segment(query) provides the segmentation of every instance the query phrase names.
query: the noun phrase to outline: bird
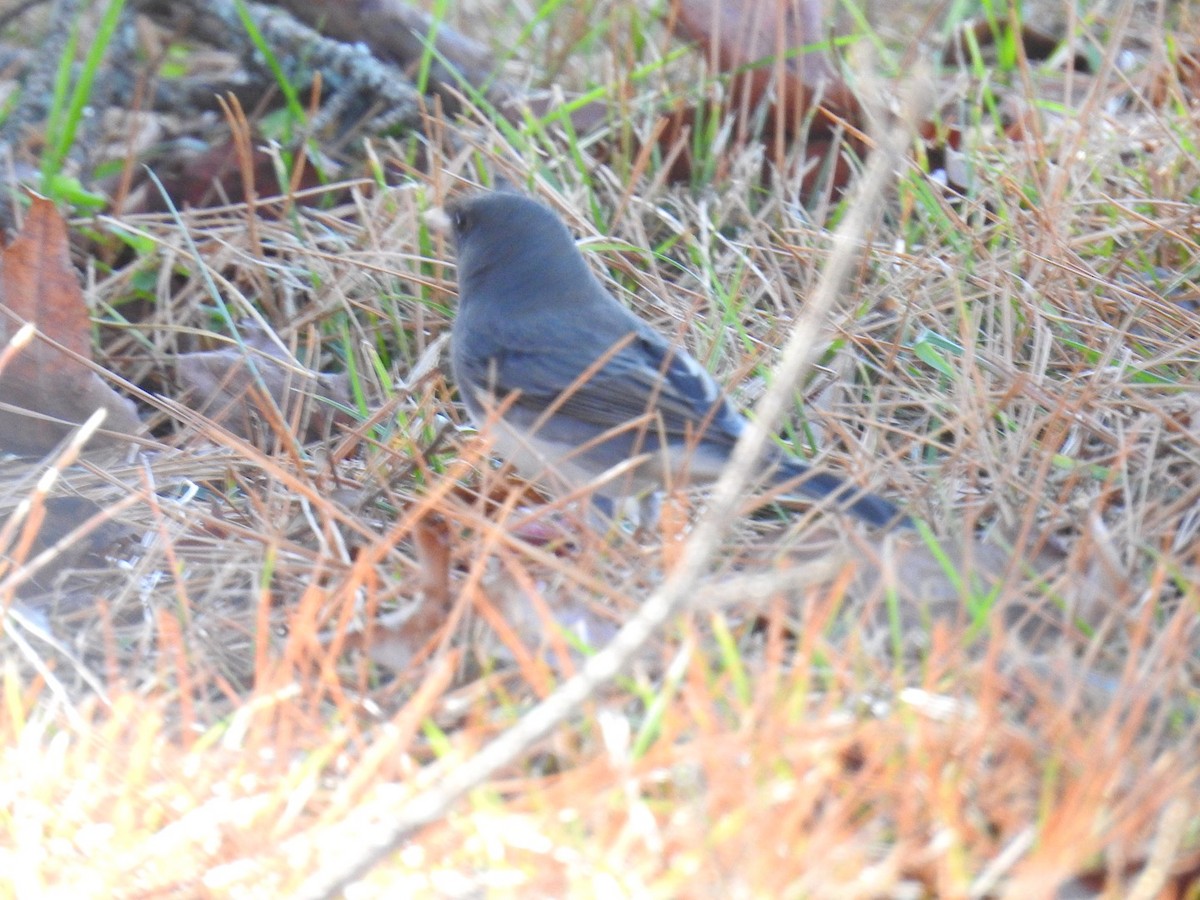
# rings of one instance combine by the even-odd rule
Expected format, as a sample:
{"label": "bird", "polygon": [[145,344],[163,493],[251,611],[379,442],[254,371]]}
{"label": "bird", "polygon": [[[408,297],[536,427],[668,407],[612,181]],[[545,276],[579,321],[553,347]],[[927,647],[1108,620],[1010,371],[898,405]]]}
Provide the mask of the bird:
{"label": "bird", "polygon": [[[469,195],[446,205],[443,216],[455,248],[459,301],[451,332],[451,368],[462,402],[476,427],[491,434],[494,451],[525,477],[559,494],[591,489],[593,504],[611,520],[620,500],[638,499],[640,526],[651,525],[662,489],[705,485],[717,480],[747,422],[712,376],[689,354],[619,302],[592,271],[564,222],[551,208],[522,193],[506,188]],[[773,444],[759,462],[772,485],[784,485],[813,501],[830,498],[834,506],[876,527],[911,526],[911,519],[890,501],[859,489],[827,471],[814,470]]]}

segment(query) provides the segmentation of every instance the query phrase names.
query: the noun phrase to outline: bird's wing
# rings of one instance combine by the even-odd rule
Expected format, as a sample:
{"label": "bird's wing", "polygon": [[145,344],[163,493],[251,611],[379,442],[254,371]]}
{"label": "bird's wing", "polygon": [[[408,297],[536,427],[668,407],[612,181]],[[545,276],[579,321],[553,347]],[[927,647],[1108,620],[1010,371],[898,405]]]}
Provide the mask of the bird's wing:
{"label": "bird's wing", "polygon": [[[589,341],[586,352],[581,354],[579,343],[525,342],[498,342],[492,354],[474,357],[472,380],[478,384],[489,384],[500,398],[517,392],[516,404],[533,412],[541,412],[557,401],[555,413],[610,429],[652,414],[656,421],[649,427],[670,437],[703,436],[708,440],[732,445],[745,423],[730,405],[713,379],[684,349],[674,347],[649,327],[633,319],[633,328],[614,342]],[[577,384],[582,373],[595,365],[596,371],[585,381]]]}

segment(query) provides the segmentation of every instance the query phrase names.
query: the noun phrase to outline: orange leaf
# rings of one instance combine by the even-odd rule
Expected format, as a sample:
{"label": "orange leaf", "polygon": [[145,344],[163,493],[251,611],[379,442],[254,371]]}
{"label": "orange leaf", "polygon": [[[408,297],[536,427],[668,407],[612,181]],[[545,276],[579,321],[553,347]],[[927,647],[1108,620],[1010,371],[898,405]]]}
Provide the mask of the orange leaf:
{"label": "orange leaf", "polygon": [[0,374],[0,417],[0,449],[24,455],[40,455],[50,450],[97,409],[107,409],[108,417],[93,443],[113,443],[116,436],[137,433],[141,427],[132,404],[118,395],[88,364],[91,357],[90,321],[82,293],[70,261],[67,228],[52,201],[35,195],[21,232],[0,254],[0,347],[5,347],[25,322],[37,326],[38,336],[10,357]]}

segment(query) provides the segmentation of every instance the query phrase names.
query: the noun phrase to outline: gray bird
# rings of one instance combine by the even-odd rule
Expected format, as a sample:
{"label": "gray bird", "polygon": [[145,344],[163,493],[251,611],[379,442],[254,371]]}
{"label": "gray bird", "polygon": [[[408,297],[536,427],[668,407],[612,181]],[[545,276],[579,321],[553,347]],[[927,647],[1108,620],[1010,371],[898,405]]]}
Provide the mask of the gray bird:
{"label": "gray bird", "polygon": [[[515,192],[498,191],[470,197],[446,208],[457,252],[459,308],[452,330],[452,366],[464,404],[477,427],[490,430],[496,451],[528,478],[543,482],[559,493],[591,485],[595,504],[611,517],[615,501],[628,496],[640,499],[643,526],[662,487],[711,484],[720,474],[747,420],[732,407],[713,378],[682,348],[674,345],[618,302],[592,273],[563,222],[548,207]],[[772,446],[762,463],[773,485],[795,482],[795,490],[813,500],[828,497],[839,507],[876,526],[912,524],[890,501],[857,489],[829,473],[814,471]]]}

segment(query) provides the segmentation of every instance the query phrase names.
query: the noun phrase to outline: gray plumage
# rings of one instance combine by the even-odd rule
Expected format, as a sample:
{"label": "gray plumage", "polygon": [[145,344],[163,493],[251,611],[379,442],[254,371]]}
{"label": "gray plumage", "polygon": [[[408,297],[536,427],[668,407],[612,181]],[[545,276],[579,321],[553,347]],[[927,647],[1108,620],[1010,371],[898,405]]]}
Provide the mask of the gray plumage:
{"label": "gray plumage", "polygon": [[[594,483],[597,502],[611,515],[614,500],[629,496],[647,498],[663,487],[710,483],[718,477],[747,421],[730,404],[712,377],[681,347],[675,346],[612,297],[589,268],[564,224],[550,209],[518,193],[499,191],[472,197],[448,209],[457,253],[460,306],[452,330],[452,366],[464,404],[478,426],[492,429],[496,450],[524,474],[562,492]],[[773,448],[764,463],[775,485],[798,479],[797,491],[816,500],[833,494],[836,504],[875,526],[908,522],[891,502],[848,486],[830,473],[814,472]]]}

